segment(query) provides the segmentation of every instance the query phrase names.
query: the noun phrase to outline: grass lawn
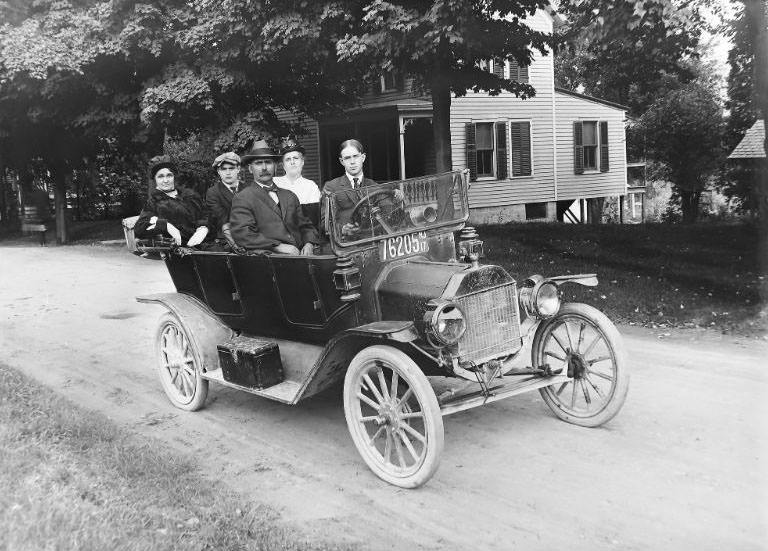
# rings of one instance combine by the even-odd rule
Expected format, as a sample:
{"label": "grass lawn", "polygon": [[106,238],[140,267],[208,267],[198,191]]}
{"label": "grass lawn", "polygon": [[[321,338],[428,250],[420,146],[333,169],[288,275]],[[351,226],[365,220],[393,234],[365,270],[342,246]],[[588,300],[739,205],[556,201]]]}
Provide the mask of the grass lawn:
{"label": "grass lawn", "polygon": [[86,411],[0,363],[0,527],[0,549],[19,551],[51,549],[87,551],[124,550],[217,550],[285,549],[296,550],[323,549],[349,549],[322,542],[308,543],[297,531],[279,524],[277,514],[266,506],[250,502],[204,477],[191,460],[167,451],[162,443],[143,438],[118,427],[102,415]]}
{"label": "grass lawn", "polygon": [[757,251],[757,227],[745,224],[709,224],[686,225],[661,224],[619,225],[520,224],[481,227],[478,232],[485,242],[486,262],[502,264],[517,280],[533,274],[554,275],[574,273],[597,273],[600,283],[595,289],[572,285],[562,287],[566,299],[586,302],[600,308],[615,322],[660,327],[709,327],[726,332],[737,332],[757,336],[765,333],[767,320],[761,314],[759,289],[768,283],[760,270]]}

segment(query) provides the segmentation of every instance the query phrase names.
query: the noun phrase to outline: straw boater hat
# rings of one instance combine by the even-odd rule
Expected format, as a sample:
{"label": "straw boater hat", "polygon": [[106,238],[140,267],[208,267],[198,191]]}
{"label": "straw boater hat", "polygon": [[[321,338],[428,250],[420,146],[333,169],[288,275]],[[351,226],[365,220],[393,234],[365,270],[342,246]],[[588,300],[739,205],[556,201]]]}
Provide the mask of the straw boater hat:
{"label": "straw boater hat", "polygon": [[250,150],[240,158],[243,165],[247,165],[253,161],[259,159],[269,159],[276,160],[281,158],[281,156],[275,153],[273,149],[269,147],[269,146],[265,140],[259,140],[254,142]]}

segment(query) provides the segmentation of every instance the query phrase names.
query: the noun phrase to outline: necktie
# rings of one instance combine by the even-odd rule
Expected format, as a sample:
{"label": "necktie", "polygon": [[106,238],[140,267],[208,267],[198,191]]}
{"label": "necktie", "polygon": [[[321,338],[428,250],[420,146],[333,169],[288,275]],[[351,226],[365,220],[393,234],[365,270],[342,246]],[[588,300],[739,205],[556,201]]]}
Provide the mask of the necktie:
{"label": "necktie", "polygon": [[354,179],[353,177],[353,187],[355,190],[358,186],[359,182],[359,178],[355,177]]}
{"label": "necktie", "polygon": [[279,200],[278,195],[277,193],[279,188],[273,182],[271,186],[262,186],[263,190],[268,193],[275,203],[279,205]]}

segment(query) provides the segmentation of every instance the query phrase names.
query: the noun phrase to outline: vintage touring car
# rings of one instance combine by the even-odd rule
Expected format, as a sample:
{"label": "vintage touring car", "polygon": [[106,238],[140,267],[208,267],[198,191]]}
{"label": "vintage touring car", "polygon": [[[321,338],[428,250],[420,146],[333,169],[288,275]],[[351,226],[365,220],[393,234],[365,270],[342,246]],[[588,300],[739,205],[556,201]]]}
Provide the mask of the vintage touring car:
{"label": "vintage touring car", "polygon": [[[482,265],[483,243],[467,223],[468,213],[466,172],[451,172],[329,194],[323,197],[328,244],[314,256],[277,255],[254,250],[246,254],[201,251],[151,241],[137,243],[139,252],[161,253],[177,292],[137,297],[140,302],[162,304],[167,310],[160,320],[156,338],[157,371],[168,399],[180,409],[195,410],[203,407],[211,381],[292,405],[343,380],[343,406],[350,434],[365,463],[381,479],[404,488],[418,487],[430,479],[438,467],[444,443],[443,416],[536,389],[557,417],[568,422],[593,428],[615,417],[625,400],[629,379],[622,337],[606,316],[588,304],[562,303],[559,287],[566,283],[597,285],[595,274],[548,277],[536,275],[518,281],[498,265]],[[530,361],[520,356],[530,338]]]}

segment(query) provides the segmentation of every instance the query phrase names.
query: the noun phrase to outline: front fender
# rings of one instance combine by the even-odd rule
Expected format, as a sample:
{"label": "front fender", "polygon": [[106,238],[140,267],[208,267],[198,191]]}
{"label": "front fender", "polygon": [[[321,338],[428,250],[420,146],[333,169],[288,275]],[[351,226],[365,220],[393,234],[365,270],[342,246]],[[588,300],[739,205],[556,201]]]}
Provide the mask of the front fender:
{"label": "front fender", "polygon": [[297,400],[313,395],[331,386],[343,377],[349,364],[354,356],[362,349],[373,344],[385,344],[389,342],[395,347],[412,342],[418,339],[418,333],[412,321],[379,321],[343,331],[328,342],[321,355],[316,362],[304,385]]}
{"label": "front fender", "polygon": [[188,335],[194,347],[199,353],[203,368],[208,372],[219,368],[217,344],[228,341],[235,333],[227,326],[204,304],[192,296],[180,293],[159,293],[135,297],[138,303],[161,304],[176,316]]}
{"label": "front fender", "polygon": [[567,283],[574,283],[590,287],[598,286],[598,279],[596,274],[573,274],[571,275],[563,275],[546,278],[546,280],[554,283],[558,286]]}

